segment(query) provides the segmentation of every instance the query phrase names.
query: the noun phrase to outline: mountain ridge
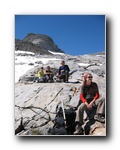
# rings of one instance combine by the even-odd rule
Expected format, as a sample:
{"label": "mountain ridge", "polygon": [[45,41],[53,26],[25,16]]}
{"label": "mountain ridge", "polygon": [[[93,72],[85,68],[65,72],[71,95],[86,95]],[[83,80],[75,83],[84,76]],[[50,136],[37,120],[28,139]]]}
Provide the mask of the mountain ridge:
{"label": "mountain ridge", "polygon": [[64,53],[64,51],[58,48],[58,47],[54,42],[52,38],[48,36],[43,34],[38,34],[30,33],[26,35],[24,39],[23,37],[23,40],[15,39],[15,49],[16,51],[19,50],[34,52],[35,54],[39,54],[43,55],[46,54],[50,55],[52,54],[48,51],[59,52]]}

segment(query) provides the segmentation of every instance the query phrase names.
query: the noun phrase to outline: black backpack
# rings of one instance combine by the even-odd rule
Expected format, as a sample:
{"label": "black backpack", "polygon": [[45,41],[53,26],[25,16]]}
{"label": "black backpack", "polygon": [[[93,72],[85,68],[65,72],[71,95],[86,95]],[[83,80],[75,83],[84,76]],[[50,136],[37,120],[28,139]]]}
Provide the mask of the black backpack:
{"label": "black backpack", "polygon": [[55,118],[55,122],[53,128],[51,128],[49,129],[48,134],[55,135],[72,135],[74,133],[75,129],[75,125],[76,125],[75,123],[76,113],[74,109],[73,108],[67,109],[64,110],[66,119],[66,123],[65,125],[65,120],[64,120],[62,107],[60,107],[57,113]]}

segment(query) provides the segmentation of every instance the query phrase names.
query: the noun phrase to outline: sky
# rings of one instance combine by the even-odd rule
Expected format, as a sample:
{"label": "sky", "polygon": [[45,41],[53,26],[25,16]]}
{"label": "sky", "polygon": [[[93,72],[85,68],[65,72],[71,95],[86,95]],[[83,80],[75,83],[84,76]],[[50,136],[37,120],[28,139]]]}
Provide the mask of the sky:
{"label": "sky", "polygon": [[106,49],[106,38],[106,24],[105,15],[15,15],[15,38],[20,40],[24,39],[27,34],[31,33],[40,34],[44,34],[50,36],[58,47],[66,53],[72,55],[78,55],[89,54],[97,52],[105,51]]}

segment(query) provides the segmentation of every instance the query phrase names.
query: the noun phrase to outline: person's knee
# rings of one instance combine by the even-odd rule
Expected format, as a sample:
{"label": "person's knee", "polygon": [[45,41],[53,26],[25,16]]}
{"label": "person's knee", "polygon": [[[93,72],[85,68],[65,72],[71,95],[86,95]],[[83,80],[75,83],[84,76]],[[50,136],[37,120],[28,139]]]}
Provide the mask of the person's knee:
{"label": "person's knee", "polygon": [[105,102],[105,98],[103,96],[100,101],[103,103]]}
{"label": "person's knee", "polygon": [[95,104],[98,105],[100,103],[105,103],[105,98],[104,97],[100,97],[99,99],[95,101]]}
{"label": "person's knee", "polygon": [[81,111],[85,109],[86,107],[85,103],[81,103],[79,107],[78,108],[79,111]]}

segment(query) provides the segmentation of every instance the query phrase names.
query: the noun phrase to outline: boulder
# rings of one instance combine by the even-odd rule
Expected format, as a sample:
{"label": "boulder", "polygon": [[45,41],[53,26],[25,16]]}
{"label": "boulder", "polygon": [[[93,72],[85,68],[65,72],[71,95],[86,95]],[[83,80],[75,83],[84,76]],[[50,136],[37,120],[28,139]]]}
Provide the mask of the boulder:
{"label": "boulder", "polygon": [[[19,82],[24,83],[35,82],[38,78],[37,74],[41,67],[42,66],[37,65],[39,66],[34,66],[33,68],[29,70],[19,78]],[[51,68],[52,72],[55,74],[57,74],[58,70],[58,69],[55,68]],[[31,65],[33,65],[32,63]],[[30,65],[30,64],[29,63],[29,65]]]}
{"label": "boulder", "polygon": [[[79,88],[81,84],[77,83],[35,83],[29,84],[21,83],[17,83],[15,86],[15,129],[19,126],[21,118],[22,116],[23,118],[24,129],[26,130],[17,135],[32,135],[36,133],[36,134],[43,135],[48,135],[47,131],[51,128],[53,127],[56,114],[56,108],[59,107],[63,107],[61,102],[62,100],[64,104],[64,108],[67,109],[71,107],[76,107],[79,101],[80,88]],[[90,132],[91,135],[94,132]],[[77,91],[74,90],[77,89]]]}

